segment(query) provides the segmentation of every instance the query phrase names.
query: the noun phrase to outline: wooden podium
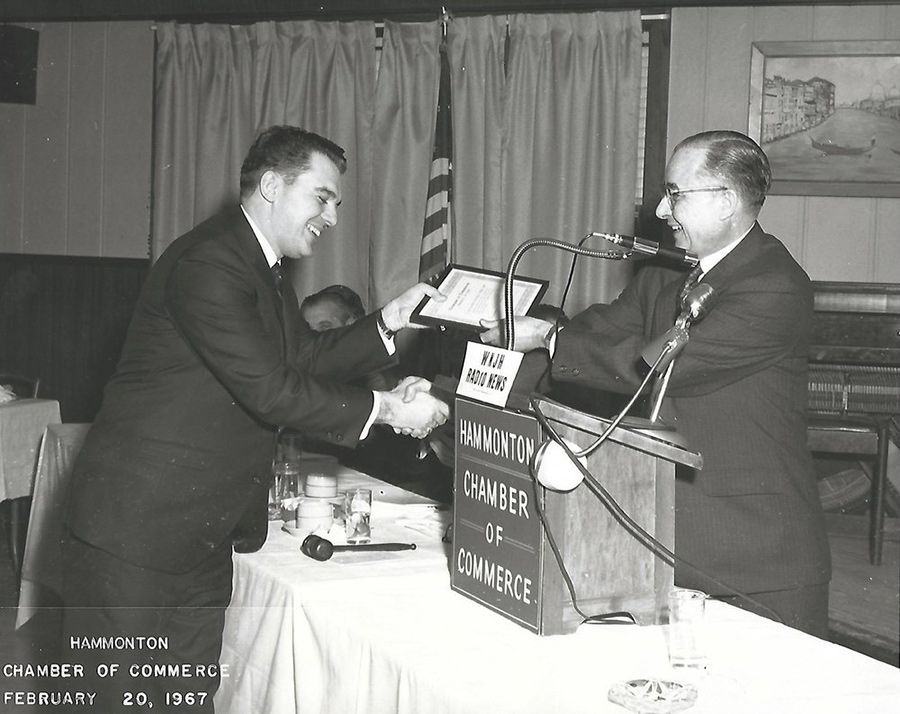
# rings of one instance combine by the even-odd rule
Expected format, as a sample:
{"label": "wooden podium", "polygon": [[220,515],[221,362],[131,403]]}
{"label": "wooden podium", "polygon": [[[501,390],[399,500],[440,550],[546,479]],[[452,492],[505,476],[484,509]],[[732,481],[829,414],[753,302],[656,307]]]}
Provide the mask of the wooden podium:
{"label": "wooden podium", "polygon": [[[525,460],[545,439],[542,429],[534,414],[489,406],[457,397],[455,410],[456,444],[454,487],[454,530],[451,586],[456,590],[541,635],[572,633],[582,621],[572,602],[533,500],[538,499],[575,589],[579,609],[588,615],[628,610],[641,625],[657,623],[675,575],[672,568],[643,545],[620,524],[584,483],[569,492],[554,492],[535,484]],[[676,462],[700,469],[702,457],[677,444],[676,434],[620,427],[587,458],[587,468],[633,520],[670,550],[674,549],[674,475]],[[610,422],[543,398],[536,400],[539,408],[560,435],[582,448],[594,442]]]}

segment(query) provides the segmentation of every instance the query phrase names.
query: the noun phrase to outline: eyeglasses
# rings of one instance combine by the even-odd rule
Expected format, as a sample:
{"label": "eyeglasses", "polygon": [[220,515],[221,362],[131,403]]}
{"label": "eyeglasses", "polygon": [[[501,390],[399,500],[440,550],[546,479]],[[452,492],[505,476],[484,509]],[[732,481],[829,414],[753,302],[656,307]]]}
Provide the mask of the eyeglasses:
{"label": "eyeglasses", "polygon": [[683,188],[679,188],[666,184],[664,187],[664,192],[670,206],[674,206],[676,202],[677,197],[683,194],[703,192],[720,192],[730,190],[725,186],[707,186]]}

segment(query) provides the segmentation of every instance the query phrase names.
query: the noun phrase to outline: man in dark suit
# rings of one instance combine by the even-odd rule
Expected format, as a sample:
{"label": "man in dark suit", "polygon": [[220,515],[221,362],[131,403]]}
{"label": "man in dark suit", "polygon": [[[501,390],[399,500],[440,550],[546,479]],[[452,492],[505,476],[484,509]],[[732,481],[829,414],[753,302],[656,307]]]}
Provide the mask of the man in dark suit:
{"label": "man in dark suit", "polygon": [[[131,711],[122,689],[149,691],[157,712],[177,709],[177,701],[163,691],[201,692],[190,711],[210,711],[219,679],[216,669],[198,674],[196,666],[217,665],[225,611],[231,597],[231,550],[253,551],[265,540],[273,442],[279,425],[328,441],[353,446],[366,436],[372,424],[387,423],[399,432],[421,438],[447,418],[448,407],[425,392],[429,383],[412,377],[392,391],[376,392],[347,384],[352,379],[392,363],[394,332],[408,326],[410,313],[425,294],[442,299],[436,290],[421,283],[354,325],[318,335],[305,325],[290,281],[280,276],[280,259],[308,257],[325,230],[336,223],[345,159],[342,149],[326,139],[295,127],[277,126],[262,133],[246,155],[241,172],[241,204],[212,217],[172,243],[149,274],[131,324],[116,372],[107,386],[101,408],[75,465],[68,508],[64,580],[65,646],[88,659],[186,666],[191,676],[154,675],[134,681],[124,671],[100,692],[111,698],[96,711]],[[165,638],[165,647],[86,648],[81,638],[99,637]]]}
{"label": "man in dark suit", "polygon": [[[819,636],[826,637],[830,555],[811,459],[806,446],[807,347],[813,307],[810,280],[779,240],[763,231],[756,220],[771,181],[768,159],[758,145],[744,134],[717,130],[689,137],[677,146],[666,169],[666,191],[656,212],[673,229],[676,245],[699,256],[702,280],[714,289],[708,314],[690,328],[690,339],[675,360],[660,416],[684,437],[689,447],[703,454],[703,470],[679,468],[676,473],[675,552],[679,559],[675,572],[676,584],[701,590]],[[678,313],[685,274],[650,265],[642,269],[611,305],[592,305],[556,335],[548,322],[516,318],[516,349],[527,350],[544,345],[552,348],[555,379],[627,394],[637,388],[648,366],[640,355],[671,328]],[[482,339],[499,341],[495,325]]]}

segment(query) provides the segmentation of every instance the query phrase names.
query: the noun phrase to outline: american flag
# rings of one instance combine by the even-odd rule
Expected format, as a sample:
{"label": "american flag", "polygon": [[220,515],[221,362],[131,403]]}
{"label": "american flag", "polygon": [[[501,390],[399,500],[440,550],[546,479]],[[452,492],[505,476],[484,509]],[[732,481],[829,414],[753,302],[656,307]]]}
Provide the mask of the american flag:
{"label": "american flag", "polygon": [[433,154],[429,180],[423,235],[420,254],[419,277],[420,281],[429,282],[441,273],[450,260],[451,250],[451,195],[452,183],[451,150],[452,149],[450,71],[445,42],[440,46],[440,79]]}

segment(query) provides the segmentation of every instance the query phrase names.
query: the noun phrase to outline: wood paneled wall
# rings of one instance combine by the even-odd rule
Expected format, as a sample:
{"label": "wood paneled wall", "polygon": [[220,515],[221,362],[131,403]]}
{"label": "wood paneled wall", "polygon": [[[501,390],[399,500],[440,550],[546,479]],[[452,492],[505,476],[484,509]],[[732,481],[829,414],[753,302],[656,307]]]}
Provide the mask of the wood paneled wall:
{"label": "wood paneled wall", "polygon": [[84,22],[33,24],[28,26],[39,31],[39,52],[37,76],[37,100],[35,105],[0,104],[0,253],[145,258],[149,256],[154,34],[148,22]]}
{"label": "wood paneled wall", "polygon": [[112,374],[119,357],[129,321],[149,266],[149,260],[105,259],[0,254],[0,370],[35,375],[41,378],[40,397],[59,399],[63,422],[91,422],[99,409],[104,385]]}
{"label": "wood paneled wall", "polygon": [[[702,130],[728,128],[747,132],[748,120],[751,43],[760,41],[867,40],[900,38],[900,6],[852,4],[830,6],[738,7],[685,8],[672,11],[672,23],[668,134],[669,149],[686,136]],[[759,220],[767,230],[782,239],[813,280],[900,283],[900,199],[781,196],[769,196]]]}

